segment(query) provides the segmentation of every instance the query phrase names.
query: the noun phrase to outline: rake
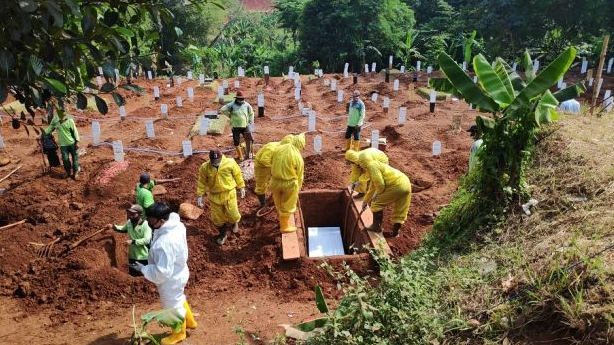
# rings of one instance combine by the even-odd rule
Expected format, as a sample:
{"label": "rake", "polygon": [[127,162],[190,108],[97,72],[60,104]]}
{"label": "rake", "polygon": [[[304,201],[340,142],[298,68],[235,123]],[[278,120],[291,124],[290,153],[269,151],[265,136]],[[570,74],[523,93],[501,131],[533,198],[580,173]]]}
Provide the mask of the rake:
{"label": "rake", "polygon": [[39,246],[41,247],[36,251],[36,257],[41,258],[50,257],[54,246],[57,243],[61,240],[61,237],[59,237],[46,244],[36,243],[32,242],[28,242],[32,245]]}

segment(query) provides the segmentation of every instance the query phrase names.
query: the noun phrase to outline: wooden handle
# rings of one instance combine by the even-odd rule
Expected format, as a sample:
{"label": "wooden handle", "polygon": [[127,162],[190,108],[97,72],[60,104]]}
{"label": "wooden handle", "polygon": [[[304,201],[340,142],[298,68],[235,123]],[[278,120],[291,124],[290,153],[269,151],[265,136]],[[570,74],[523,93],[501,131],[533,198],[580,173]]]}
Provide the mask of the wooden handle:
{"label": "wooden handle", "polygon": [[70,244],[70,249],[73,249],[85,241],[106,230],[107,229],[101,229],[97,231],[75,242],[71,245]]}
{"label": "wooden handle", "polygon": [[26,219],[23,219],[23,220],[7,225],[0,227],[0,230],[2,230],[6,229],[11,228],[18,225],[23,224],[26,222]]}

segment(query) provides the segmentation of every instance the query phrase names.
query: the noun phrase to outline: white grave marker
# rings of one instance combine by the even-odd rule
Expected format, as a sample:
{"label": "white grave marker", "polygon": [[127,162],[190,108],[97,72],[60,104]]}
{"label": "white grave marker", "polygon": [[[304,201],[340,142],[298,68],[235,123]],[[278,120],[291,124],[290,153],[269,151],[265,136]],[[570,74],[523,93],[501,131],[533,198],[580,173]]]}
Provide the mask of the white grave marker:
{"label": "white grave marker", "polygon": [[330,87],[331,91],[336,91],[337,89],[337,82],[334,78],[332,81],[331,79]]}
{"label": "white grave marker", "polygon": [[389,57],[389,68],[392,68],[393,62],[393,57],[391,54]]}
{"label": "white grave marker", "polygon": [[369,73],[369,68],[368,64],[365,64],[365,73]]}
{"label": "white grave marker", "polygon": [[473,78],[473,82],[476,83],[478,82],[478,77],[476,74]]}
{"label": "white grave marker", "polygon": [[289,70],[288,75],[291,76],[293,75],[294,71],[294,70],[293,66],[289,66]]}
{"label": "white grave marker", "polygon": [[565,89],[567,87],[567,83],[563,82],[561,86],[561,89]]}
{"label": "white grave marker", "polygon": [[561,89],[561,86],[563,82],[563,77],[561,77],[558,81],[557,87],[560,89]]}
{"label": "white grave marker", "polygon": [[125,119],[126,115],[126,110],[125,106],[120,106],[119,109],[119,115],[122,120]]}
{"label": "white grave marker", "polygon": [[152,71],[147,71],[147,78],[150,80],[154,79],[153,78]]}
{"label": "white grave marker", "polygon": [[192,71],[188,71],[187,74],[187,79],[191,81],[192,79],[193,81],[193,73]]}
{"label": "white grave marker", "polygon": [[297,88],[294,89],[294,97],[297,102],[300,98],[301,89],[297,87]]}
{"label": "white grave marker", "polygon": [[592,87],[594,83],[594,79],[592,76],[589,80],[589,86]]}
{"label": "white grave marker", "polygon": [[186,157],[188,157],[192,155],[193,154],[191,141],[187,140],[186,141],[182,141],[183,156]]}
{"label": "white grave marker", "polygon": [[427,74],[431,74],[433,70],[433,67],[432,66],[428,66],[427,69]]}
{"label": "white grave marker", "polygon": [[419,73],[421,70],[421,61],[417,61],[416,65],[416,69]]}
{"label": "white grave marker", "polygon": [[0,132],[0,149],[5,149],[6,147],[2,136]]}
{"label": "white grave marker", "polygon": [[183,103],[182,98],[181,96],[177,96],[176,99],[176,105],[179,107],[183,107]]}
{"label": "white grave marker", "polygon": [[389,108],[390,104],[390,98],[388,97],[384,97],[383,102],[383,107],[385,108]]}
{"label": "white grave marker", "polygon": [[322,138],[320,135],[316,135],[314,138],[314,150],[316,154],[321,154],[322,148]]}
{"label": "white grave marker", "polygon": [[240,81],[238,80],[234,80],[234,87],[235,89],[239,89],[240,87]]}
{"label": "white grave marker", "polygon": [[606,90],[604,96],[604,103],[607,112],[610,112],[612,107],[612,97],[611,99],[612,91],[610,90]]}
{"label": "white grave marker", "polygon": [[348,73],[349,71],[349,63],[346,62],[344,66],[344,73]]}
{"label": "white grave marker", "polygon": [[115,77],[116,81],[119,81],[120,77],[120,73],[118,69],[114,69]]}
{"label": "white grave marker", "polygon": [[269,74],[269,66],[264,66],[264,74]]}
{"label": "white grave marker", "polygon": [[405,66],[401,66],[400,72],[403,73],[405,73]]}
{"label": "white grave marker", "polygon": [[257,106],[260,107],[264,107],[265,102],[264,99],[264,93],[263,95],[262,93],[257,95]]}
{"label": "white grave marker", "polygon": [[103,76],[103,68],[99,66],[98,68],[98,72],[100,76]]}
{"label": "white grave marker", "polygon": [[164,117],[168,116],[168,108],[167,104],[161,104],[161,106],[160,107],[162,116]]}
{"label": "white grave marker", "polygon": [[373,102],[377,102],[378,97],[378,93],[373,93],[371,97],[371,99]]}
{"label": "white grave marker", "polygon": [[224,92],[224,87],[222,86],[218,86],[217,95],[218,93],[218,101],[219,99],[221,104],[223,102]]}
{"label": "white grave marker", "polygon": [[206,117],[203,116],[201,119],[199,130],[199,134],[202,135],[206,135],[208,131],[210,123],[210,119]]}
{"label": "white grave marker", "polygon": [[192,87],[188,87],[187,90],[187,96],[190,101],[193,101],[194,99],[194,89]]}
{"label": "white grave marker", "polygon": [[599,95],[602,87],[603,82],[603,78],[600,78],[597,84],[597,93],[595,94]]}
{"label": "white grave marker", "polygon": [[393,91],[398,91],[399,89],[399,79],[395,79],[393,83]]}
{"label": "white grave marker", "polygon": [[377,149],[379,145],[379,130],[372,130],[371,135],[371,147]]}
{"label": "white grave marker", "polygon": [[205,80],[205,78],[204,74],[200,73],[202,74],[199,74],[199,82],[200,84],[204,84]]}
{"label": "white grave marker", "polygon": [[373,62],[371,66],[371,72],[374,72],[372,73],[376,72],[376,62]]}
{"label": "white grave marker", "polygon": [[93,142],[94,146],[98,146],[100,144],[100,140],[101,130],[100,123],[97,121],[93,121],[92,124],[92,128]]}
{"label": "white grave marker", "polygon": [[538,71],[540,67],[540,63],[539,60],[535,60],[533,66],[534,71]]}
{"label": "white grave marker", "polygon": [[436,91],[433,89],[431,89],[430,92],[430,103],[435,103],[436,101]]}
{"label": "white grave marker", "polygon": [[176,79],[178,87],[179,86],[182,84],[183,81],[183,78],[180,76],[179,75]]}
{"label": "white grave marker", "polygon": [[442,145],[440,141],[434,141],[432,145],[432,154],[433,156],[437,156],[441,155],[442,151]]}
{"label": "white grave marker", "polygon": [[462,70],[465,71],[467,70],[467,63],[464,61],[463,60],[462,66]]}
{"label": "white grave marker", "polygon": [[154,86],[153,89],[154,96],[156,100],[159,99],[160,95],[159,88],[158,86]]}
{"label": "white grave marker", "polygon": [[405,107],[401,107],[399,108],[398,117],[398,124],[400,125],[404,125],[406,122],[407,112],[407,108]]}
{"label": "white grave marker", "polygon": [[517,70],[517,64],[515,61],[512,66],[512,70],[515,71]]}
{"label": "white grave marker", "polygon": [[117,140],[112,142],[113,152],[114,156],[114,160],[117,162],[123,162],[124,160],[124,156],[123,145],[121,140]]}
{"label": "white grave marker", "polygon": [[344,90],[338,90],[337,95],[337,101],[338,103],[342,103],[344,98]]}
{"label": "white grave marker", "polygon": [[155,133],[154,124],[152,120],[148,120],[145,122],[146,132],[146,136],[151,139],[155,138]]}
{"label": "white grave marker", "polygon": [[588,62],[587,60],[583,60],[582,63],[581,70],[581,74],[583,74],[587,73],[588,66]]}
{"label": "white grave marker", "polygon": [[614,58],[610,58],[608,62],[607,71],[605,71],[609,74],[611,73],[614,62]]}
{"label": "white grave marker", "polygon": [[229,85],[227,78],[226,80],[225,78],[222,82],[222,85],[224,89],[228,89]]}
{"label": "white grave marker", "polygon": [[309,113],[308,126],[308,132],[315,132],[316,128],[316,113],[313,111]]}

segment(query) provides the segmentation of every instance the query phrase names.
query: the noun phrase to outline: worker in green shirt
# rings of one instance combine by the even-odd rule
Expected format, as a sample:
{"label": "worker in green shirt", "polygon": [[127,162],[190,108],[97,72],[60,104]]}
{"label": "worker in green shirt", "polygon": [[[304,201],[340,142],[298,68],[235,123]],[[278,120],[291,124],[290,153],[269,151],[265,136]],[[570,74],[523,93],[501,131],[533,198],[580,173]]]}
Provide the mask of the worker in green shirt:
{"label": "worker in green shirt", "polygon": [[[62,109],[58,109],[57,114],[52,119],[50,123],[44,132],[44,135],[49,135],[56,129],[58,133],[58,139],[63,163],[66,174],[65,178],[71,177],[76,180],[80,170],[78,160],[78,151],[79,134],[73,119],[66,116]],[[72,158],[72,165],[69,158],[69,154]]]}
{"label": "worker in green shirt", "polygon": [[[141,173],[139,181],[136,186],[136,204],[140,205],[143,210],[145,210],[150,206],[154,204],[154,197],[152,191],[155,184],[148,173]],[[142,214],[142,218],[145,219],[146,217],[146,211],[143,211]]]}
{"label": "worker in green shirt", "polygon": [[345,152],[351,149],[355,151],[360,151],[360,137],[361,127],[364,121],[366,112],[365,105],[360,98],[360,93],[358,90],[354,90],[352,94],[352,101],[350,102],[348,114],[348,123],[347,128],[345,133],[346,145]]}
{"label": "worker in green shirt", "polygon": [[148,248],[152,238],[152,231],[147,222],[147,221],[142,218],[143,208],[139,205],[132,205],[127,211],[128,220],[122,227],[114,224],[109,224],[107,229],[112,229],[119,232],[127,232],[130,239],[125,242],[129,245],[129,274],[132,276],[142,276],[142,273],[132,268],[136,262],[146,265],[148,264],[149,249]]}
{"label": "worker in green shirt", "polygon": [[[235,96],[235,100],[223,106],[220,110],[222,114],[229,116],[230,120],[230,124],[232,129],[233,141],[237,154],[238,161],[242,161],[246,158],[251,159],[251,149],[253,138],[249,128],[250,125],[254,123],[254,112],[252,106],[246,101],[242,92],[238,91]],[[246,144],[245,152],[247,157],[244,157],[243,153],[240,147],[240,139],[242,133]]]}

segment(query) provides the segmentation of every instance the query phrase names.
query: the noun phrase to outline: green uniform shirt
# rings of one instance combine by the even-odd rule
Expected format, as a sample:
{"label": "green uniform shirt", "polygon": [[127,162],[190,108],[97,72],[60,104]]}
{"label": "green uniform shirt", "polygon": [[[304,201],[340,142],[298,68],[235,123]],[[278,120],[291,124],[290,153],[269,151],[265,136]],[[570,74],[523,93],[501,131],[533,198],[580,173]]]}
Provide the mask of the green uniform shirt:
{"label": "green uniform shirt", "polygon": [[230,117],[230,124],[232,128],[238,128],[248,127],[249,124],[254,122],[254,112],[252,107],[249,103],[245,102],[240,106],[233,101],[225,105],[221,108],[221,112],[226,115]]}
{"label": "green uniform shirt", "polygon": [[349,127],[362,126],[366,113],[365,104],[360,100],[356,102],[352,101],[349,107],[349,114],[348,125]]}
{"label": "green uniform shirt", "polygon": [[74,144],[79,141],[79,135],[73,119],[64,116],[62,120],[56,115],[55,115],[52,120],[48,127],[45,129],[45,133],[48,135],[57,129],[58,135],[59,146],[69,146]]}
{"label": "green uniform shirt", "polygon": [[134,227],[131,221],[129,219],[122,227],[114,225],[114,229],[119,232],[127,232],[129,237],[134,242],[129,247],[129,258],[135,260],[147,260],[149,251],[147,246],[150,244],[152,236],[152,231],[147,222],[144,220],[139,224]]}
{"label": "green uniform shirt", "polygon": [[143,208],[143,214],[142,218],[145,219],[146,217],[146,209],[154,203],[154,198],[153,194],[149,188],[153,189],[153,185],[152,181],[147,188],[141,187],[139,183],[137,183],[136,190],[136,203]]}

